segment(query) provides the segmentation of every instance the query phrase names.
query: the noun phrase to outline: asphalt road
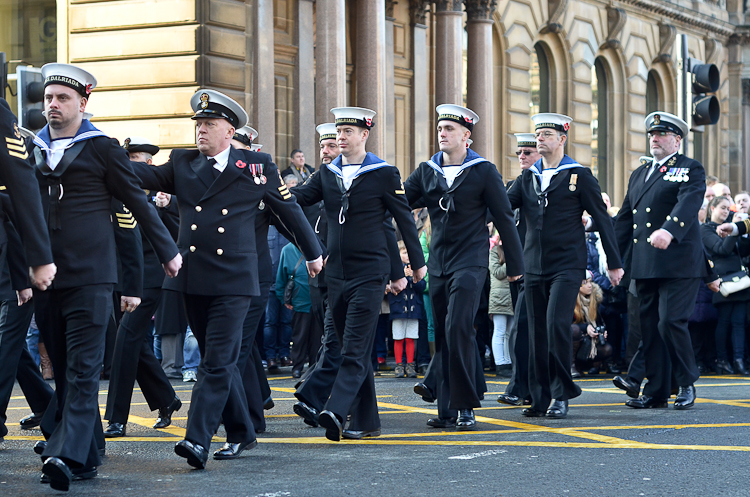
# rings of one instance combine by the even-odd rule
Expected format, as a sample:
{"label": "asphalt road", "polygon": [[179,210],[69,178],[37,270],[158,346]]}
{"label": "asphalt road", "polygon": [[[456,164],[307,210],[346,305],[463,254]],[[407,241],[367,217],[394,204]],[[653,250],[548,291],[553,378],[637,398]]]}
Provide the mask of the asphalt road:
{"label": "asphalt road", "polygon": [[[259,446],[233,461],[209,461],[205,471],[192,470],[172,449],[184,433],[191,384],[173,382],[185,406],[175,416],[173,426],[163,430],[151,429],[156,414],[149,411],[139,390],[134,395],[127,437],[107,442],[107,455],[96,479],[71,484],[71,495],[277,496],[348,495],[365,496],[406,495],[529,496],[750,495],[747,464],[750,447],[750,378],[735,376],[705,376],[696,385],[699,399],[694,409],[686,411],[667,409],[636,411],[622,405],[627,397],[613,386],[609,376],[586,377],[580,383],[585,393],[572,402],[568,419],[524,418],[518,408],[503,406],[495,401],[507,382],[488,375],[489,391],[478,414],[477,431],[431,430],[424,422],[437,411],[411,392],[415,380],[397,379],[387,374],[377,379],[383,436],[365,441],[327,442],[321,429],[309,428],[292,413],[294,380],[284,372],[271,378],[276,407],[268,412],[268,431],[259,437]],[[30,412],[17,386],[8,411],[9,434],[0,446],[0,496],[62,494],[39,482],[41,462],[30,448],[41,436],[38,430],[21,431],[17,421]],[[102,381],[100,401],[103,412],[107,383]],[[224,431],[220,429],[211,450],[219,448]]]}

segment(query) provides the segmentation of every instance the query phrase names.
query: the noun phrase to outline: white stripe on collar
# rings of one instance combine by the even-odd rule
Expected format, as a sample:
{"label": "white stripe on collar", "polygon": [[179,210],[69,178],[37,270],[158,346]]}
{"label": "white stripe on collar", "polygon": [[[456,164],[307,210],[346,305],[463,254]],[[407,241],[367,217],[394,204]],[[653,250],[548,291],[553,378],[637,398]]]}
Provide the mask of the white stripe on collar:
{"label": "white stripe on collar", "polygon": [[[94,130],[88,131],[75,136],[67,146],[66,149],[69,148],[76,143],[84,140],[96,137],[101,136],[107,137],[108,136],[99,130],[95,129]],[[44,141],[37,136],[33,139],[33,143],[43,150],[48,152],[50,149]]]}
{"label": "white stripe on collar", "polygon": [[[457,177],[463,170],[476,164],[482,162],[486,162],[486,159],[482,157],[478,157],[470,161],[463,163],[460,167],[459,174],[458,172]],[[441,167],[430,158],[427,162],[428,165],[445,177],[445,173]]]}
{"label": "white stripe on collar", "polygon": [[[360,166],[360,167],[352,178],[354,179],[361,175],[379,168],[386,167],[395,167],[384,161],[378,163],[372,164],[365,166]],[[336,166],[331,163],[327,165],[331,171],[339,177],[343,179],[343,174],[340,168]]]}
{"label": "white stripe on collar", "polygon": [[[579,167],[583,167],[582,165],[576,162],[575,163],[565,164],[566,165],[561,165],[554,169],[555,173],[556,174],[561,171],[568,169]],[[536,168],[531,168],[532,172],[538,177],[542,177],[542,173],[537,171]],[[543,171],[545,170],[544,168]],[[550,169],[545,169],[548,170]]]}

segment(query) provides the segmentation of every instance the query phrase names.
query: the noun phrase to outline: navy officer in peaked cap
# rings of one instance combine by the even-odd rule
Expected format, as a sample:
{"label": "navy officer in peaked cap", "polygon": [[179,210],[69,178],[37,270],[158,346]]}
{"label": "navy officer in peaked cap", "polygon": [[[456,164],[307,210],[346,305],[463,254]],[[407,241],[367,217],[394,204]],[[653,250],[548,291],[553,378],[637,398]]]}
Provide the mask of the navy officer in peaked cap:
{"label": "navy officer in peaked cap", "polygon": [[640,300],[640,323],[648,382],[639,398],[630,400],[625,404],[634,408],[665,408],[670,395],[673,377],[678,389],[674,409],[689,409],[694,405],[696,394],[694,384],[699,376],[688,329],[688,319],[692,313],[701,278],[716,279],[708,274],[704,251],[699,230],[698,212],[702,204],[705,191],[705,172],[701,163],[678,153],[682,140],[689,131],[687,123],[678,117],[665,112],[658,111],[647,115],[645,123],[652,158],[644,161],[631,175],[627,192],[615,224],[620,251],[632,244],[631,278],[635,281],[635,289]]}
{"label": "navy officer in peaked cap", "polygon": [[568,413],[568,401],[580,395],[581,391],[571,378],[572,340],[570,330],[576,298],[587,267],[584,226],[581,222],[583,211],[589,212],[599,227],[603,245],[609,264],[609,276],[614,286],[618,284],[623,274],[621,260],[611,222],[602,199],[599,184],[590,169],[581,165],[563,152],[572,118],[560,114],[545,113],[532,116],[540,159],[522,173],[509,189],[508,194],[512,207],[521,208],[527,224],[524,251],[526,269],[524,298],[527,308],[529,334],[529,388],[532,401],[531,406],[521,412],[528,417],[565,418]]}
{"label": "navy officer in peaked cap", "polygon": [[438,119],[437,130],[440,149],[430,160],[421,163],[405,182],[406,195],[412,207],[427,206],[432,224],[432,235],[428,265],[430,280],[429,290],[434,315],[436,351],[428,374],[436,374],[436,392],[431,392],[427,384],[417,383],[415,392],[427,398],[434,396],[438,399],[438,418],[428,419],[428,425],[439,428],[456,426],[458,430],[472,430],[476,424],[473,409],[481,406],[477,388],[477,367],[481,373],[473,324],[488,273],[489,257],[489,238],[487,230],[487,210],[492,215],[507,255],[509,280],[516,281],[523,273],[522,249],[502,179],[494,165],[468,147],[471,131],[480,118],[471,110],[457,105],[445,104],[437,106]]}
{"label": "navy officer in peaked cap", "polygon": [[237,362],[240,354],[243,325],[252,297],[260,295],[255,233],[255,225],[260,203],[271,209],[295,236],[295,241],[305,255],[309,274],[317,274],[323,265],[321,248],[295,199],[282,183],[276,166],[269,155],[231,147],[236,130],[247,125],[247,115],[243,108],[228,96],[214,90],[198,90],[191,99],[191,106],[195,112],[197,150],[173,150],[168,162],[158,167],[135,162],[135,171],[142,179],[144,187],[177,195],[179,200],[180,222],[178,246],[184,258],[184,267],[176,279],[166,281],[165,288],[182,292],[189,324],[199,344],[201,359],[191,401],[185,438],[175,446],[175,452],[195,468],[204,469],[208,456],[208,448],[222,416],[228,439],[222,448],[214,452],[214,459],[234,459],[244,450],[254,447],[257,443]]}

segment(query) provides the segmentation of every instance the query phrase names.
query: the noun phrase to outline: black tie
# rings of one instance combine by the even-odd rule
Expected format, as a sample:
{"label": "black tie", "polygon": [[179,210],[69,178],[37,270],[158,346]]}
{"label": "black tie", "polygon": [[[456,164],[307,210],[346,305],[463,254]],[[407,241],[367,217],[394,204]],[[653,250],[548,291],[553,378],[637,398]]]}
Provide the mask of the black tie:
{"label": "black tie", "polygon": [[222,173],[218,169],[213,166],[218,163],[217,162],[213,157],[208,160],[208,164],[211,169],[213,176],[214,180],[215,179]]}

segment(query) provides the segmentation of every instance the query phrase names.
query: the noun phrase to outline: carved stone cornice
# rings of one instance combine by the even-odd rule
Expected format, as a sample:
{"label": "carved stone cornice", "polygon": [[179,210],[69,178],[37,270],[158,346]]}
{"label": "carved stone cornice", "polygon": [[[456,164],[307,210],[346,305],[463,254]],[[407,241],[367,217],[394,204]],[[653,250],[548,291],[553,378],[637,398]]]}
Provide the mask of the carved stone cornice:
{"label": "carved stone cornice", "polygon": [[435,2],[436,6],[436,12],[463,12],[463,0],[438,0]]}
{"label": "carved stone cornice", "polygon": [[426,26],[426,17],[428,10],[428,8],[432,2],[428,0],[409,0],[409,10],[411,23],[412,25],[417,24]]}
{"label": "carved stone cornice", "polygon": [[497,0],[465,0],[465,3],[468,21],[477,20],[492,20],[492,16],[497,5]]}
{"label": "carved stone cornice", "polygon": [[606,7],[607,11],[608,35],[607,40],[602,44],[602,48],[608,48],[617,49],[622,47],[621,43],[618,38],[622,31],[627,21],[627,14],[624,9],[614,7],[609,5]]}
{"label": "carved stone cornice", "polygon": [[671,2],[667,2],[659,0],[620,0],[621,3],[631,5],[652,13],[668,17],[684,24],[694,26],[719,36],[727,38],[731,37],[735,32],[735,26],[729,22],[718,19],[681,6]]}
{"label": "carved stone cornice", "polygon": [[671,62],[672,58],[671,52],[676,40],[676,27],[670,24],[659,23],[660,47],[658,53],[653,62],[654,63],[662,62],[667,63]]}
{"label": "carved stone cornice", "polygon": [[394,10],[395,6],[398,2],[394,0],[385,0],[385,4],[386,18],[394,19]]}
{"label": "carved stone cornice", "polygon": [[548,0],[549,22],[539,31],[543,34],[548,33],[557,33],[561,31],[563,27],[562,24],[563,18],[569,2],[569,0]]}

